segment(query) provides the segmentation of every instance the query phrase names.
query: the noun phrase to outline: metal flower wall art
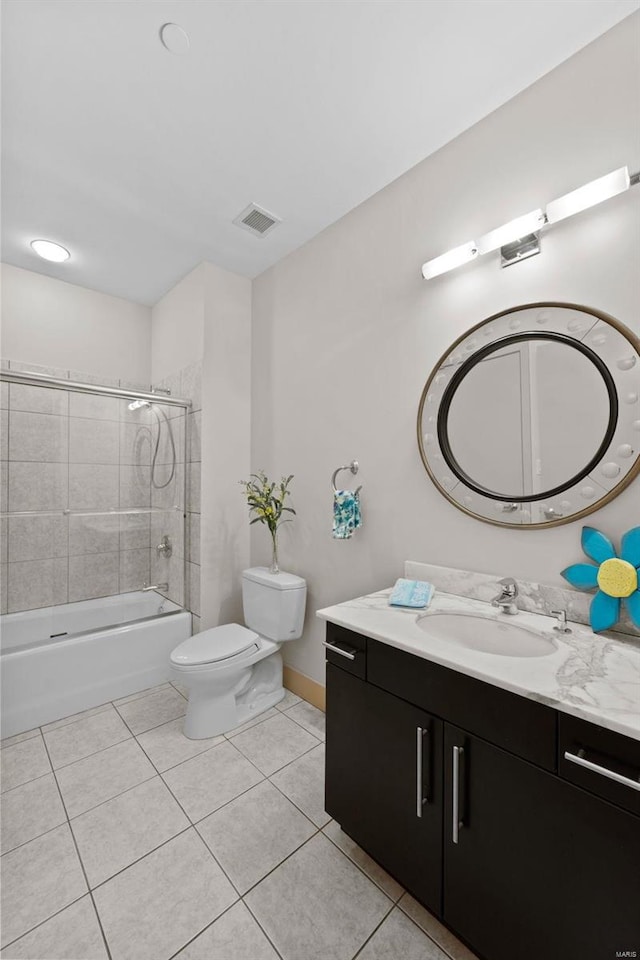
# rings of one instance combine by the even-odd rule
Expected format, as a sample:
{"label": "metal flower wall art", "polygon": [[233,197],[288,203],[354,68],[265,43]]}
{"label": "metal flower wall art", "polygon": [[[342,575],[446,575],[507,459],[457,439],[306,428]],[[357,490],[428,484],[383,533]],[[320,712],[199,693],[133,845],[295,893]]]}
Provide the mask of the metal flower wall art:
{"label": "metal flower wall art", "polygon": [[618,556],[611,541],[602,533],[594,528],[586,526],[582,529],[581,543],[584,553],[594,562],[573,564],[560,573],[572,586],[585,590],[598,588],[590,607],[590,623],[593,630],[597,632],[612,628],[619,620],[621,600],[625,601],[629,615],[635,626],[640,627],[640,526],[631,529],[622,536],[620,556]]}

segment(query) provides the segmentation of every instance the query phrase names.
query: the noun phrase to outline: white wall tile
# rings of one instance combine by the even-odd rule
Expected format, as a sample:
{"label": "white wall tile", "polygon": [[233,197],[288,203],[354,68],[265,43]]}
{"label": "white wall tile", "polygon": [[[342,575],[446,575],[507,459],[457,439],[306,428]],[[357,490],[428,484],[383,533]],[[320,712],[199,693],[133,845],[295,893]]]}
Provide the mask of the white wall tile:
{"label": "white wall tile", "polygon": [[119,423],[112,421],[103,421],[96,423],[95,419],[86,419],[72,416],[69,420],[69,459],[70,463],[115,464],[119,463]]}
{"label": "white wall tile", "polygon": [[119,508],[119,467],[115,465],[103,465],[69,464],[69,507],[74,510],[94,510],[99,511]]}
{"label": "white wall tile", "polygon": [[0,566],[0,614],[5,614],[8,610],[8,564],[2,563]]}
{"label": "white wall tile", "polygon": [[187,514],[188,534],[188,559],[193,563],[199,564],[201,552],[200,547],[200,526],[201,514],[189,513]]}
{"label": "white wall tile", "polygon": [[152,440],[152,433],[149,425],[135,422],[121,421],[120,426],[120,464],[139,465],[149,465],[151,460]]}
{"label": "white wall tile", "polygon": [[94,394],[88,394],[76,392],[70,392],[69,401],[69,416],[92,419],[119,420],[119,412],[122,401],[118,398]]}
{"label": "white wall tile", "polygon": [[123,465],[119,468],[120,502],[120,507],[124,509],[140,507],[149,507],[151,503],[150,486],[150,468],[146,466]]}
{"label": "white wall tile", "polygon": [[34,609],[67,602],[67,559],[49,559],[42,560],[8,563],[8,613],[30,609]]}
{"label": "white wall tile", "polygon": [[184,464],[177,463],[173,474],[173,478],[168,482],[172,472],[172,464],[157,465],[152,477],[151,500],[153,506],[167,509],[176,506],[182,506],[184,498],[184,488],[183,484],[184,472]]}
{"label": "white wall tile", "polygon": [[200,584],[201,570],[200,566],[194,563],[187,563],[187,569],[188,587],[189,591],[188,596],[188,607],[196,616],[200,616],[201,609],[200,602]]}
{"label": "white wall tile", "polygon": [[6,381],[0,381],[0,409],[7,409],[9,405],[9,383]]}
{"label": "white wall tile", "polygon": [[149,514],[134,514],[124,515],[120,517],[120,550],[133,550],[143,548],[149,548],[150,544],[151,518]]}
{"label": "white wall tile", "polygon": [[8,461],[0,461],[0,512],[5,514],[8,510]]}
{"label": "white wall tile", "polygon": [[70,556],[75,556],[88,554],[113,552],[119,550],[120,532],[119,515],[109,516],[87,516],[77,515],[69,517],[69,537],[68,552]]}
{"label": "white wall tile", "polygon": [[116,594],[119,592],[119,552],[109,553],[69,558],[69,602]]}
{"label": "white wall tile", "polygon": [[187,471],[188,476],[187,497],[187,509],[193,512],[200,512],[201,504],[201,467],[199,462],[188,464]]}
{"label": "white wall tile", "polygon": [[9,422],[9,459],[20,461],[66,462],[68,458],[68,421],[66,417],[26,412],[12,411]]}
{"label": "white wall tile", "polygon": [[[167,421],[161,417],[160,422],[153,423],[152,430],[152,458],[155,453],[157,443],[158,445],[156,459],[157,464],[172,464],[175,456],[176,462],[185,462],[185,442],[184,438],[185,422],[185,417],[175,417]],[[173,446],[170,440],[173,439]]]}
{"label": "white wall tile", "polygon": [[68,518],[61,516],[32,516],[30,517],[9,517],[8,522],[8,556],[9,562],[14,562],[45,559],[67,556],[68,548]]}
{"label": "white wall tile", "polygon": [[3,408],[0,412],[0,460],[8,460],[9,456],[9,411]]}
{"label": "white wall tile", "polygon": [[188,435],[189,439],[188,454],[189,461],[201,461],[201,412],[197,412],[188,414]]}
{"label": "white wall tile", "polygon": [[22,384],[11,383],[9,387],[9,405],[11,410],[26,411],[37,413],[67,416],[69,408],[69,393],[63,390]]}
{"label": "white wall tile", "polygon": [[119,588],[120,593],[139,590],[150,582],[150,553],[149,548],[120,551]]}
{"label": "white wall tile", "polygon": [[8,503],[10,512],[25,511],[50,511],[66,509],[68,499],[68,467],[65,463],[10,462],[9,475],[9,496]]}

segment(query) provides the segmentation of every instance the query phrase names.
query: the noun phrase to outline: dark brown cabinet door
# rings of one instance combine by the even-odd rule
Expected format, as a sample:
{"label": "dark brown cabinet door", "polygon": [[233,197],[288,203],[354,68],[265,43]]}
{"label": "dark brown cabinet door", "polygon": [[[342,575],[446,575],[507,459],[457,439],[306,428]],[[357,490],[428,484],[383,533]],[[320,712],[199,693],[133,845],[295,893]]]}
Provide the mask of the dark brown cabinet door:
{"label": "dark brown cabinet door", "polygon": [[334,665],[327,664],[326,809],[345,831],[433,912],[441,914],[442,840],[442,721],[400,699],[354,677]]}
{"label": "dark brown cabinet door", "polygon": [[444,741],[445,795],[444,818],[444,920],[488,960],[568,960],[605,960],[640,952],[640,821],[636,817],[544,771],[446,723]]}

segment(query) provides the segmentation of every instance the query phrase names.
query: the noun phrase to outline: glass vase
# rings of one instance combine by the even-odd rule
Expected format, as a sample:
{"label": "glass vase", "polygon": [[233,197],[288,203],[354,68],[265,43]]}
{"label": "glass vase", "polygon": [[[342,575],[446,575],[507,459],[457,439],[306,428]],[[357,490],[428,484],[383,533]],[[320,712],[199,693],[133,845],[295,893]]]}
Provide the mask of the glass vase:
{"label": "glass vase", "polygon": [[271,532],[272,542],[272,553],[271,564],[269,570],[270,573],[275,574],[279,574],[278,556],[277,539],[277,535],[276,531]]}

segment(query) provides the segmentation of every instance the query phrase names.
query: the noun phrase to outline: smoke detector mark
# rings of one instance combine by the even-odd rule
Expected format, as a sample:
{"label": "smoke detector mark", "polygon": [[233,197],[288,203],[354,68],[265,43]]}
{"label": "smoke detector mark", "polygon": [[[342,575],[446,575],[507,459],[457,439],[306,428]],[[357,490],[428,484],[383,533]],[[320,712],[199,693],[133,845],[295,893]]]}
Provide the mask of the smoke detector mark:
{"label": "smoke detector mark", "polygon": [[234,224],[249,231],[257,236],[263,237],[278,225],[282,221],[278,217],[255,204],[252,203],[239,214],[233,221]]}

